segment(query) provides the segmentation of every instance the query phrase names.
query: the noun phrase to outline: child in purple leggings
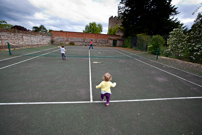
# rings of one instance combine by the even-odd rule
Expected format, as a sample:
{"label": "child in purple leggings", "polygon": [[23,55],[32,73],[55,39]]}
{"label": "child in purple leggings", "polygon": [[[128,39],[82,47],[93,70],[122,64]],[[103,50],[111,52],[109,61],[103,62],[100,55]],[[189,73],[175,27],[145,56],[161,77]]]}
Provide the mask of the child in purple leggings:
{"label": "child in purple leggings", "polygon": [[99,88],[101,88],[101,100],[104,101],[104,97],[106,97],[107,102],[106,100],[106,106],[109,106],[110,97],[111,93],[111,89],[109,88],[114,87],[116,86],[116,82],[113,83],[111,82],[112,78],[110,74],[109,73],[105,73],[105,74],[103,77],[104,82],[103,80],[99,85],[96,86],[97,90]]}

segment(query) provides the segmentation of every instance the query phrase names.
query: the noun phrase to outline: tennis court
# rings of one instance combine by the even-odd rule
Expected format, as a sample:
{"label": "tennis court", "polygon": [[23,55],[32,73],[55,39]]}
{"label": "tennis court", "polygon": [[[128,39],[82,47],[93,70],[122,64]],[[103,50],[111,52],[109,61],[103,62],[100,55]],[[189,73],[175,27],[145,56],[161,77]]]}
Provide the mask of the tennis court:
{"label": "tennis court", "polygon": [[[104,134],[119,135],[160,135],[191,135],[193,134],[197,135],[202,134],[202,72],[188,69],[182,69],[176,66],[173,66],[161,60],[156,61],[154,56],[132,50],[113,47],[94,47],[94,50],[89,50],[87,46],[65,46],[66,51],[67,60],[62,60],[60,50],[57,46],[44,46],[42,47],[12,50],[12,56],[10,56],[7,51],[0,51],[0,126],[2,135],[12,135],[10,134],[20,135],[25,134],[34,135],[38,134],[43,135],[54,135],[58,134],[65,135],[69,134],[74,135],[100,135]],[[100,101],[100,89],[94,89],[102,80],[102,76],[108,71],[112,76],[112,81],[117,83],[116,87],[111,89],[112,93],[109,107],[105,106],[105,101]]]}

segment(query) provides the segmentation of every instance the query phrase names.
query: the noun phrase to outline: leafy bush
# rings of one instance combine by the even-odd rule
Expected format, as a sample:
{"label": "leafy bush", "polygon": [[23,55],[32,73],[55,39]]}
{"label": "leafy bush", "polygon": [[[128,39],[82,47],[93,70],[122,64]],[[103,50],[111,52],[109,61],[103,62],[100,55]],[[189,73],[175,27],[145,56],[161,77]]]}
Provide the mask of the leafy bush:
{"label": "leafy bush", "polygon": [[116,35],[117,31],[118,31],[119,27],[117,24],[114,28],[109,28],[108,33],[110,35]]}
{"label": "leafy bush", "polygon": [[202,63],[202,14],[199,13],[196,20],[195,20],[193,25],[191,29],[191,32],[187,34],[187,35],[183,33],[183,30],[181,26],[180,26],[172,31],[169,36],[168,41],[169,48],[168,51],[170,51],[172,53],[172,57],[179,58],[177,59],[182,59],[194,62]]}
{"label": "leafy bush", "polygon": [[165,49],[162,54],[164,55],[162,56],[168,57],[172,57],[172,54],[170,50],[166,49]]}
{"label": "leafy bush", "polygon": [[74,42],[70,42],[69,45],[75,45],[75,43]]}
{"label": "leafy bush", "polygon": [[53,44],[55,42],[52,38],[51,40],[51,44]]}
{"label": "leafy bush", "polygon": [[147,47],[150,42],[151,39],[150,36],[143,34],[137,34],[137,40],[138,38],[137,42],[137,46],[134,48],[138,49],[136,50],[147,51]]}
{"label": "leafy bush", "polygon": [[125,37],[124,44],[121,46],[125,48],[130,48],[131,37],[127,37],[126,39]]}
{"label": "leafy bush", "polygon": [[202,63],[202,14],[200,13],[199,13],[195,21],[194,22],[193,27],[192,25],[192,30],[189,37],[189,53],[191,61]]}
{"label": "leafy bush", "polygon": [[180,59],[183,58],[187,57],[186,55],[188,51],[187,49],[188,47],[188,41],[187,43],[188,36],[183,33],[183,30],[181,26],[177,27],[179,28],[173,29],[173,31],[171,31],[167,42],[169,46],[169,50],[172,54],[173,57],[180,58]]}
{"label": "leafy bush", "polygon": [[162,36],[158,35],[154,35],[156,36],[152,36],[151,40],[148,47],[149,48],[148,52],[152,54],[156,54],[157,48],[159,53],[160,54],[162,47],[165,43],[165,41]]}

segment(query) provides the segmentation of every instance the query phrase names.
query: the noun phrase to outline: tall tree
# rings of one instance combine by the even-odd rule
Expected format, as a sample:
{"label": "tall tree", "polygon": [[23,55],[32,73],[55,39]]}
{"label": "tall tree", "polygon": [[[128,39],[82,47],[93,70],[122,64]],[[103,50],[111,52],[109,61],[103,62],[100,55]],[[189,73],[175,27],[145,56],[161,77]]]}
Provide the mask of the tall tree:
{"label": "tall tree", "polygon": [[48,30],[46,29],[44,25],[40,25],[39,27],[35,26],[33,26],[32,31],[37,32],[42,32],[47,33]]}
{"label": "tall tree", "polygon": [[14,26],[10,24],[9,23],[8,25],[6,21],[0,21],[0,28],[5,29],[12,29],[10,28]]}
{"label": "tall tree", "polygon": [[202,62],[202,14],[200,13],[198,13],[198,15],[191,28],[190,37],[190,45],[189,47],[190,51],[190,55],[192,56],[190,56],[192,59],[197,61],[197,60]]}
{"label": "tall tree", "polygon": [[99,35],[102,31],[102,24],[98,23],[100,24],[96,24],[95,22],[91,22],[93,23],[88,23],[90,24],[85,26],[85,30],[82,31],[85,33],[99,33]]}
{"label": "tall tree", "polygon": [[172,17],[176,15],[180,12],[177,12],[177,8],[175,6],[171,5],[171,0],[121,0],[119,8],[119,13],[123,14],[122,15],[122,20],[123,18],[122,24],[123,28],[124,36],[135,36],[136,34],[143,33],[151,35],[164,35],[169,34],[169,32],[180,25],[180,22]]}

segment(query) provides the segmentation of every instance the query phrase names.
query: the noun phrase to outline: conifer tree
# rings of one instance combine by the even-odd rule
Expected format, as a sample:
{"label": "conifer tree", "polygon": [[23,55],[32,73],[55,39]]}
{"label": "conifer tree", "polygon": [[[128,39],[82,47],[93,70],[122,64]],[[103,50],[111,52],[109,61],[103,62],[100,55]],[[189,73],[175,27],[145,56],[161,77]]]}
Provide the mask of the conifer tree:
{"label": "conifer tree", "polygon": [[176,15],[180,12],[177,12],[177,8],[175,6],[171,5],[171,0],[121,0],[119,8],[119,13],[121,13],[123,21],[122,22],[123,29],[124,35],[125,37],[130,36],[134,36],[137,34],[143,33],[151,35],[162,35],[169,34],[169,32],[178,27],[180,23],[178,20],[172,17]]}

